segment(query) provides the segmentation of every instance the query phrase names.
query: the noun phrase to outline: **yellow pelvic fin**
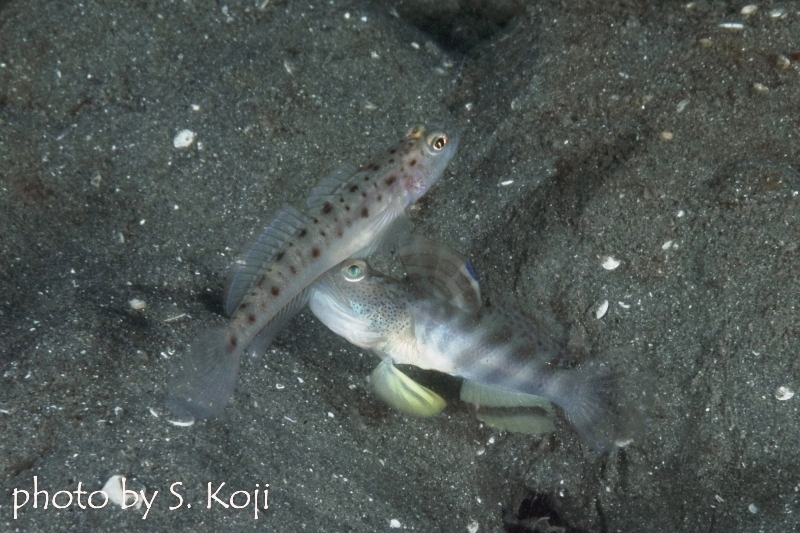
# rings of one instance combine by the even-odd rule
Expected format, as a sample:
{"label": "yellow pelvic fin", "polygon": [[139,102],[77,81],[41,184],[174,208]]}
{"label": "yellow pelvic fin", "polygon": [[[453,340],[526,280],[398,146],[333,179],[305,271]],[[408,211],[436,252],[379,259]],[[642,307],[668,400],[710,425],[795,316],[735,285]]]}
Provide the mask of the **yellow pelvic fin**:
{"label": "yellow pelvic fin", "polygon": [[370,374],[370,382],[374,391],[390,406],[404,413],[417,416],[432,416],[441,412],[446,404],[443,398],[429,389],[417,383],[400,371],[390,362],[384,361]]}

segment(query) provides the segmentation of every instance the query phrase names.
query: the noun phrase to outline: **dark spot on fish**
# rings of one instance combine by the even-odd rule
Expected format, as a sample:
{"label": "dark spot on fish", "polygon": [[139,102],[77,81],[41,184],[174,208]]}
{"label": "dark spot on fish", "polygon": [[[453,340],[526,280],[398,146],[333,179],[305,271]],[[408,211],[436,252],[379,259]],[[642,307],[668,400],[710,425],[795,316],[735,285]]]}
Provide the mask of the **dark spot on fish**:
{"label": "dark spot on fish", "polygon": [[249,303],[245,302],[241,304],[240,303],[239,309],[241,310],[245,309],[248,305],[248,304]]}
{"label": "dark spot on fish", "polygon": [[297,272],[297,270],[295,266],[293,265],[290,266],[290,271],[292,274],[296,274]]}
{"label": "dark spot on fish", "polygon": [[278,253],[275,258],[276,261],[282,261],[280,260],[284,257],[285,253],[286,252],[282,251]]}
{"label": "dark spot on fish", "polygon": [[320,256],[320,251],[317,247],[313,247],[311,253],[312,258],[316,259],[317,258]]}
{"label": "dark spot on fish", "polygon": [[365,192],[361,192],[363,193],[361,194],[363,198],[366,198],[367,197],[367,193],[364,191]]}
{"label": "dark spot on fish", "polygon": [[382,201],[382,195],[378,194],[376,198],[376,199],[378,202]]}
{"label": "dark spot on fish", "polygon": [[275,297],[279,296],[280,292],[280,288],[276,286],[272,286],[271,289],[271,294]]}
{"label": "dark spot on fish", "polygon": [[340,203],[343,203],[344,202],[344,198],[340,198]]}
{"label": "dark spot on fish", "polygon": [[395,161],[396,160],[392,157],[393,158],[389,158],[388,162],[390,163],[394,163]]}
{"label": "dark spot on fish", "polygon": [[337,228],[337,235],[338,237],[342,237],[343,235],[343,230],[341,228]]}
{"label": "dark spot on fish", "polygon": [[232,334],[229,338],[229,344],[231,349],[236,348],[238,342],[237,338],[233,335]]}
{"label": "dark spot on fish", "polygon": [[248,320],[251,324],[255,323],[256,319],[255,315],[251,314],[248,316]]}
{"label": "dark spot on fish", "polygon": [[358,185],[356,184],[354,184],[349,187],[349,192],[353,193],[354,192],[358,190]]}
{"label": "dark spot on fish", "polygon": [[416,159],[412,159],[409,163],[409,166],[415,166],[417,161]]}
{"label": "dark spot on fish", "polygon": [[320,235],[324,237],[326,236],[326,232],[324,231],[320,231]]}
{"label": "dark spot on fish", "polygon": [[307,233],[307,231],[305,228],[301,229],[297,236],[301,238],[304,237]]}
{"label": "dark spot on fish", "polygon": [[390,186],[396,182],[397,178],[397,176],[393,175],[387,178],[386,178],[385,182],[387,186]]}
{"label": "dark spot on fish", "polygon": [[349,205],[345,205],[345,210],[347,211],[351,210],[350,209]]}
{"label": "dark spot on fish", "polygon": [[361,217],[364,218],[368,218],[369,216],[369,211],[367,207],[363,207],[361,211]]}
{"label": "dark spot on fish", "polygon": [[378,171],[380,167],[378,164],[374,163],[369,168],[373,171]]}
{"label": "dark spot on fish", "polygon": [[365,182],[367,182],[371,179],[370,178],[369,176],[365,176],[364,179]]}
{"label": "dark spot on fish", "polygon": [[325,214],[329,213],[332,209],[333,207],[331,203],[326,201],[323,205],[322,209],[322,213]]}
{"label": "dark spot on fish", "polygon": [[392,154],[396,153],[397,149],[393,147],[388,150],[388,151],[391,155]]}
{"label": "dark spot on fish", "polygon": [[258,282],[258,286],[261,286],[265,280],[267,276],[263,275],[259,278]]}
{"label": "dark spot on fish", "polygon": [[319,222],[320,221],[316,218],[313,218],[313,222],[314,224],[318,224]]}

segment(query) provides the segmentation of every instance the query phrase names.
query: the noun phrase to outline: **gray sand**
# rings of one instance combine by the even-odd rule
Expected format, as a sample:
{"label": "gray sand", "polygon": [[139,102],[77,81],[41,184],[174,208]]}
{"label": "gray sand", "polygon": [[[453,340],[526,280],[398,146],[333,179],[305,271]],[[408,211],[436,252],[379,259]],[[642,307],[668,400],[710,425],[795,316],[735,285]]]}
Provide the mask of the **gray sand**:
{"label": "gray sand", "polygon": [[[760,4],[750,17],[739,13],[744,3],[530,2],[373,3],[273,0],[260,9],[257,2],[0,2],[0,531],[391,531],[493,532],[788,531],[797,528],[800,509],[798,396],[781,402],[777,387],[800,388],[800,46],[800,12],[795,4]],[[440,183],[410,213],[417,228],[471,256],[490,305],[509,302],[552,313],[568,330],[578,358],[603,357],[622,370],[629,390],[648,389],[650,403],[644,430],[629,447],[603,455],[588,450],[564,421],[545,439],[491,431],[455,398],[437,419],[412,419],[387,409],[366,387],[365,378],[378,361],[336,338],[305,311],[261,358],[245,360],[233,403],[220,418],[185,428],[172,425],[162,404],[167,373],[199,331],[224,323],[220,304],[227,267],[240,248],[286,203],[301,203],[316,181],[344,162],[361,163],[417,122],[448,123],[462,133],[459,152]],[[14,489],[32,491],[34,477],[48,491],[98,490],[116,473],[154,500],[150,510],[80,509],[77,500],[63,510],[29,504],[13,519]],[[226,502],[232,492],[270,485],[266,512],[206,505],[209,481]],[[197,133],[190,147],[176,148],[172,141],[183,128]],[[614,271],[602,268],[606,255],[621,262]],[[600,320],[595,310],[606,299],[610,307]],[[176,481],[184,506],[168,491]]]}

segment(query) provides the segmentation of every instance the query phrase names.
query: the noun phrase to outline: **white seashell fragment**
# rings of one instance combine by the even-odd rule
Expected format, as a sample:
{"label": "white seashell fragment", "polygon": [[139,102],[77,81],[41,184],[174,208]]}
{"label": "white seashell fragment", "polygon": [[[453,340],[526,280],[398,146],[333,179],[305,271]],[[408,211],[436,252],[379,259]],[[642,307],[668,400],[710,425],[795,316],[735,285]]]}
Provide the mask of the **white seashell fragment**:
{"label": "white seashell fragment", "polygon": [[786,17],[786,10],[783,8],[778,7],[780,8],[776,8],[772,9],[770,13],[770,17],[774,19]]}
{"label": "white seashell fragment", "polygon": [[743,7],[740,12],[744,17],[750,16],[756,13],[758,9],[756,5],[752,4]]}
{"label": "white seashell fragment", "polygon": [[632,306],[631,305],[621,301],[620,302],[619,300],[618,305],[624,309],[628,309]]}
{"label": "white seashell fragment", "polygon": [[776,389],[775,394],[776,399],[780,401],[786,401],[792,398],[795,394],[793,390],[785,386],[781,386]]}
{"label": "white seashell fragment", "polygon": [[602,260],[602,267],[608,271],[614,270],[621,264],[618,260],[611,256],[605,256]]}
{"label": "white seashell fragment", "polygon": [[758,507],[754,504],[752,503],[748,505],[748,510],[753,514],[757,514],[759,510]]}
{"label": "white seashell fragment", "polygon": [[744,28],[744,24],[739,22],[725,22],[718,25],[721,28],[726,29],[732,32],[741,32]]}
{"label": "white seashell fragment", "polygon": [[507,186],[513,184],[514,181],[512,180],[507,180],[500,183],[501,186]]}
{"label": "white seashell fragment", "polygon": [[396,519],[391,519],[389,524],[390,526],[390,528],[397,528],[397,529],[401,528],[401,523]]}
{"label": "white seashell fragment", "polygon": [[190,420],[168,420],[169,423],[175,426],[180,427],[189,427],[195,424],[194,418]]}
{"label": "white seashell fragment", "polygon": [[662,245],[661,249],[665,251],[668,250],[672,246],[673,242],[672,240],[668,240]]}
{"label": "white seashell fragment", "polygon": [[595,315],[597,319],[601,319],[607,312],[609,306],[609,302],[608,300],[604,300],[597,308],[595,312]]}
{"label": "white seashell fragment", "polygon": [[188,129],[181,130],[174,138],[173,143],[174,147],[179,149],[186,148],[192,145],[196,138],[196,133]]}
{"label": "white seashell fragment", "polygon": [[114,475],[110,477],[101,490],[107,494],[109,501],[121,507],[123,504],[128,505],[135,503],[132,508],[138,509],[141,508],[142,502],[142,498],[138,497],[136,492],[133,491],[126,485],[127,494],[123,494],[123,489],[122,485],[123,481],[123,476],[118,475]]}
{"label": "white seashell fragment", "polygon": [[145,309],[147,305],[145,301],[140,299],[136,298],[132,299],[128,302],[131,309],[136,310],[141,310]]}
{"label": "white seashell fragment", "polygon": [[479,529],[479,525],[477,521],[473,520],[467,525],[467,532],[470,533],[477,533]]}

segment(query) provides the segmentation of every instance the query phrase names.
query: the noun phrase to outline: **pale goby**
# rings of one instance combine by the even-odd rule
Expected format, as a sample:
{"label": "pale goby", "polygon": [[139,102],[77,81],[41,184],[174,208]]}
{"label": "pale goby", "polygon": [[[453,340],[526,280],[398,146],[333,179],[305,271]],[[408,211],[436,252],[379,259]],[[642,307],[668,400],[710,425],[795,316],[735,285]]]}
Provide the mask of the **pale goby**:
{"label": "pale goby", "polygon": [[320,182],[312,191],[303,210],[289,207],[280,211],[234,265],[224,302],[225,310],[230,319],[226,327],[207,331],[197,338],[188,354],[178,364],[168,384],[166,403],[170,410],[181,419],[204,419],[218,414],[230,400],[237,380],[241,356],[246,351],[263,352],[275,336],[307,303],[308,287],[323,273],[349,257],[367,257],[390,232],[390,228],[404,218],[406,208],[423,196],[442,174],[456,151],[459,138],[452,132],[414,125],[402,139],[359,168],[344,166]]}
{"label": "pale goby", "polygon": [[463,378],[461,399],[478,406],[478,416],[489,425],[513,431],[536,434],[554,430],[552,404],[558,406],[586,443],[601,451],[630,442],[632,427],[630,413],[617,385],[617,374],[601,362],[594,361],[573,367],[567,366],[570,359],[562,328],[546,314],[527,315],[495,305],[492,309],[482,308],[477,277],[465,258],[446,247],[415,235],[398,251],[409,279],[401,282],[371,270],[367,263],[359,259],[350,259],[321,277],[311,288],[309,308],[328,328],[357,346],[375,353],[382,361],[370,377],[371,386],[387,403],[406,413],[429,416],[444,409],[445,402],[438,394],[414,381],[394,365],[410,365]]}

